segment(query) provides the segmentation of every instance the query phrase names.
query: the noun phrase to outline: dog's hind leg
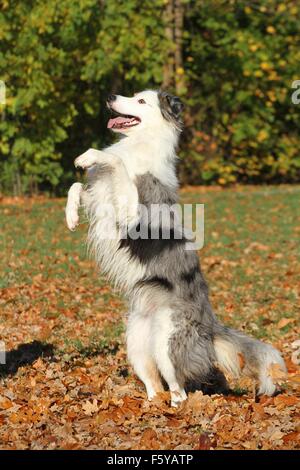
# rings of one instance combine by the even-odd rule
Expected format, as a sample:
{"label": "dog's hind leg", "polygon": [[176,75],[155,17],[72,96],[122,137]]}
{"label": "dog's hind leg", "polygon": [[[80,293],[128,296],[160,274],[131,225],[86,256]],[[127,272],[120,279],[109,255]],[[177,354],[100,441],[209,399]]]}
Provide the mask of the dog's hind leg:
{"label": "dog's hind leg", "polygon": [[79,222],[79,217],[78,210],[80,205],[82,192],[83,192],[83,186],[80,182],[75,182],[71,187],[68,192],[67,204],[65,210],[66,220],[68,228],[72,231],[74,231]]}
{"label": "dog's hind leg", "polygon": [[169,343],[173,332],[172,315],[172,311],[169,309],[164,309],[156,312],[154,317],[152,334],[153,342],[153,353],[159,370],[162,376],[168,385],[171,395],[171,406],[176,406],[187,398],[184,388],[184,384],[179,383],[174,366],[171,360]]}
{"label": "dog's hind leg", "polygon": [[150,332],[151,334],[150,325],[150,318],[146,316],[143,316],[136,312],[131,312],[128,323],[127,332],[127,350],[128,358],[132,365],[136,373],[145,385],[149,401],[156,395],[156,393],[164,390],[159,373],[154,360],[151,355],[150,348]]}

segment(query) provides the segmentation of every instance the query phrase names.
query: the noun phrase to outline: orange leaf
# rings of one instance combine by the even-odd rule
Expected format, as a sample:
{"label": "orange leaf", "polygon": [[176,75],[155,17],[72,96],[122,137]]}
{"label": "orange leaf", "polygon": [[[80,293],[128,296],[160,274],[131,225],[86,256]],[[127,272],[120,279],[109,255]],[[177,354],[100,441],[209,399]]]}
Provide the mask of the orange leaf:
{"label": "orange leaf", "polygon": [[282,404],[286,406],[290,406],[295,405],[298,403],[299,403],[300,399],[295,396],[279,395],[274,398],[274,403],[276,406],[280,404]]}
{"label": "orange leaf", "polygon": [[276,363],[272,363],[269,367],[268,369],[268,373],[275,383],[278,383],[282,381],[286,380],[287,376],[286,372],[281,368],[280,364]]}
{"label": "orange leaf", "polygon": [[157,441],[157,436],[156,432],[152,429],[148,428],[143,433],[141,439],[141,444],[147,448],[147,449],[151,449],[156,448],[155,444]]}
{"label": "orange leaf", "polygon": [[300,441],[300,433],[298,432],[292,432],[288,434],[283,437],[283,441],[286,443],[292,441]]}
{"label": "orange leaf", "polygon": [[296,319],[288,318],[282,318],[278,323],[277,325],[279,329],[281,329],[288,325],[289,324],[294,322],[295,320]]}
{"label": "orange leaf", "polygon": [[13,404],[8,398],[4,397],[0,397],[0,409],[1,409],[5,410],[10,408],[14,405]]}

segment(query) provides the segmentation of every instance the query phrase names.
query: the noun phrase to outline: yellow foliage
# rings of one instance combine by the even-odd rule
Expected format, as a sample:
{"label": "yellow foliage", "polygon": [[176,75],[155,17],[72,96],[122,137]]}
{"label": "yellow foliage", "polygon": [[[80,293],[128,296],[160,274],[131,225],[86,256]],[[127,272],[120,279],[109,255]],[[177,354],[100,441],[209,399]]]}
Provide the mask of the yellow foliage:
{"label": "yellow foliage", "polygon": [[287,8],[285,4],[284,3],[280,3],[277,9],[277,11],[280,13],[286,11]]}
{"label": "yellow foliage", "polygon": [[275,161],[273,156],[271,155],[267,156],[265,159],[265,163],[270,166],[272,166],[274,164],[274,160]]}
{"label": "yellow foliage", "polygon": [[276,101],[276,96],[274,90],[271,90],[267,92],[267,95],[272,102]]}
{"label": "yellow foliage", "polygon": [[272,69],[272,65],[270,63],[266,62],[261,62],[260,66],[262,70],[267,71],[271,69]]}
{"label": "yellow foliage", "polygon": [[268,132],[266,130],[262,129],[258,134],[257,139],[259,142],[262,142],[268,138],[269,136]]}
{"label": "yellow foliage", "polygon": [[184,69],[182,67],[178,67],[176,70],[177,74],[180,75],[184,75]]}
{"label": "yellow foliage", "polygon": [[281,67],[284,67],[287,63],[285,60],[281,59],[278,63]]}
{"label": "yellow foliage", "polygon": [[271,70],[269,74],[269,80],[273,80],[275,81],[279,79],[278,74],[275,72],[277,71]]}
{"label": "yellow foliage", "polygon": [[232,168],[229,166],[224,166],[223,169],[224,172],[227,173],[231,173],[232,172]]}

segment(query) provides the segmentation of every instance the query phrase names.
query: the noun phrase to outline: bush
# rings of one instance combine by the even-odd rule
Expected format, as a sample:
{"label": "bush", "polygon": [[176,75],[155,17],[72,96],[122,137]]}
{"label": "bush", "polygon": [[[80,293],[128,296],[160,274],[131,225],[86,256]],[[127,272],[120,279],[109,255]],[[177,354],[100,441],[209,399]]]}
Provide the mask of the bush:
{"label": "bush", "polygon": [[[73,158],[90,146],[104,146],[107,142],[105,100],[108,93],[120,90],[124,95],[140,89],[166,84],[186,102],[186,130],[182,140],[180,173],[182,181],[190,184],[207,183],[229,184],[236,182],[299,182],[300,171],[299,138],[299,107],[291,103],[291,84],[297,77],[300,56],[299,41],[299,7],[296,1],[281,2],[274,0],[249,2],[249,7],[242,0],[220,1],[137,0],[100,2],[96,0],[65,0],[5,1],[0,7],[0,77],[7,85],[6,105],[1,107],[0,134],[0,191],[20,193],[41,190],[62,192],[74,177]],[[178,5],[183,9],[183,25],[177,25]],[[169,29],[175,31],[175,41],[170,40]],[[178,54],[183,64],[177,67]]]}

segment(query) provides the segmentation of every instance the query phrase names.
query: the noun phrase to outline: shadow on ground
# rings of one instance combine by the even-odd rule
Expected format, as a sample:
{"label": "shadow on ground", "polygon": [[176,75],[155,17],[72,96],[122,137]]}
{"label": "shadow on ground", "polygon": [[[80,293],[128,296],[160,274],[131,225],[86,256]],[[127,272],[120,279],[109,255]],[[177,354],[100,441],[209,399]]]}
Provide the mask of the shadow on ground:
{"label": "shadow on ground", "polygon": [[43,343],[39,341],[33,341],[33,342],[24,344],[20,344],[17,348],[10,351],[6,352],[5,359],[5,364],[0,364],[0,377],[5,377],[9,375],[13,375],[17,372],[20,367],[33,364],[38,358],[42,357],[47,358],[54,359],[54,348],[52,344]]}

